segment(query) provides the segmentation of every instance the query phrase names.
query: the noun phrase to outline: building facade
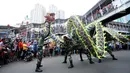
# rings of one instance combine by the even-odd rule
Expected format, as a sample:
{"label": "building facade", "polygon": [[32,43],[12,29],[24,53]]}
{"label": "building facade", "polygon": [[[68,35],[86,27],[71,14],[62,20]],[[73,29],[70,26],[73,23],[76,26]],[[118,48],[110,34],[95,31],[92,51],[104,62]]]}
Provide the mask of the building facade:
{"label": "building facade", "polygon": [[127,23],[115,22],[108,22],[110,23],[106,24],[106,27],[114,29],[116,31],[125,35],[130,35],[130,30],[129,32],[130,28],[130,25],[125,24]]}
{"label": "building facade", "polygon": [[30,15],[30,20],[29,24],[26,24],[26,37],[27,39],[25,40],[30,40],[38,38],[40,33],[41,27],[41,23],[42,25],[45,21],[45,17],[47,13],[46,14],[46,9],[40,4],[36,4],[34,9],[31,10]]}
{"label": "building facade", "polygon": [[28,24],[27,27],[27,40],[31,40],[39,38],[40,32],[42,28],[41,27],[42,24],[32,23],[33,24]]}
{"label": "building facade", "polygon": [[65,19],[65,12],[62,10],[58,10],[58,8],[54,5],[50,5],[49,8],[49,13],[55,13],[55,19]]}
{"label": "building facade", "polygon": [[56,14],[58,10],[56,6],[54,5],[50,5],[49,8],[49,13],[55,13]]}
{"label": "building facade", "polygon": [[58,10],[56,14],[56,18],[59,19],[65,19],[65,12],[62,10]]}
{"label": "building facade", "polygon": [[88,24],[104,16],[113,11],[119,7],[123,5],[128,2],[130,1],[128,0],[100,0],[96,5],[95,3],[95,7],[94,5],[88,12],[86,12],[83,16],[85,20],[86,24]]}
{"label": "building facade", "polygon": [[117,19],[113,21],[124,23],[127,23],[130,19],[130,14],[129,14],[125,16]]}
{"label": "building facade", "polygon": [[42,5],[38,4],[36,4],[34,9],[31,10],[30,17],[31,15],[30,19],[30,23],[36,23],[40,24],[45,22],[45,17],[44,17],[46,14],[46,10]]}
{"label": "building facade", "polygon": [[15,28],[16,27],[8,26],[0,26],[0,38],[11,38],[9,36],[10,30]]}
{"label": "building facade", "polygon": [[60,35],[65,34],[67,33],[67,25],[64,23],[68,20],[66,19],[56,19],[54,24],[52,26],[52,33],[55,34],[60,34],[58,35],[62,34]]}

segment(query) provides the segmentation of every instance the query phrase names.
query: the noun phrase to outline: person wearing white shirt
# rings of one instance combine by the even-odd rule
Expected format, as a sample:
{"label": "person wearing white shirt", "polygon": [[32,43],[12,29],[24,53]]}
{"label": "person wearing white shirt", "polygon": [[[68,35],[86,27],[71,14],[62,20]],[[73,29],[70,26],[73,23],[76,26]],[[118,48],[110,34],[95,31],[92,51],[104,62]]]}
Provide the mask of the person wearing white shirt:
{"label": "person wearing white shirt", "polygon": [[120,45],[118,41],[116,43],[116,49],[119,50],[119,45]]}
{"label": "person wearing white shirt", "polygon": [[130,39],[127,43],[128,46],[127,47],[128,50],[130,50]]}

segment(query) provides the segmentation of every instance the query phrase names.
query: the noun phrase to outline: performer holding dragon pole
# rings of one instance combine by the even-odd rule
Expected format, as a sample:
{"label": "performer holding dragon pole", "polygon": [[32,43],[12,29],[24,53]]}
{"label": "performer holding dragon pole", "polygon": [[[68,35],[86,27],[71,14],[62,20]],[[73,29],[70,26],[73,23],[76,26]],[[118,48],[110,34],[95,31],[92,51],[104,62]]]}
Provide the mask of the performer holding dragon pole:
{"label": "performer holding dragon pole", "polygon": [[45,15],[46,20],[44,24],[47,24],[47,27],[46,25],[47,32],[43,32],[39,35],[41,35],[38,41],[38,46],[37,59],[36,69],[35,72],[41,72],[43,71],[39,68],[43,66],[41,65],[43,54],[43,49],[42,48],[44,45],[44,41],[46,40],[50,33],[50,29],[51,23],[56,19],[54,18],[55,14],[53,13],[48,14],[46,17]]}

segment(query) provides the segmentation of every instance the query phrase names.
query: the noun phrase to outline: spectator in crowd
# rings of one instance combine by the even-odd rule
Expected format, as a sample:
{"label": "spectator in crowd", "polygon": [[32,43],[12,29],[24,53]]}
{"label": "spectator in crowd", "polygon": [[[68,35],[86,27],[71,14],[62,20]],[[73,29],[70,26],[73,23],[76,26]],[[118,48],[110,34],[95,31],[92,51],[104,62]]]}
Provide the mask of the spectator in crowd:
{"label": "spectator in crowd", "polygon": [[130,50],[130,39],[127,43],[127,49]]}
{"label": "spectator in crowd", "polygon": [[13,43],[14,48],[13,49],[15,53],[15,55],[17,58],[18,61],[18,54],[19,50],[18,45],[18,39],[15,39]]}
{"label": "spectator in crowd", "polygon": [[113,4],[108,4],[107,7],[109,12],[113,10],[114,8],[115,7],[111,5]]}
{"label": "spectator in crowd", "polygon": [[122,48],[125,50],[127,50],[127,43],[123,43]]}
{"label": "spectator in crowd", "polygon": [[19,49],[19,53],[18,54],[19,59],[22,59],[22,57],[23,45],[22,40],[20,38],[18,45]]}
{"label": "spectator in crowd", "polygon": [[0,67],[1,69],[2,61],[2,50],[3,42],[1,38],[0,41]]}
{"label": "spectator in crowd", "polygon": [[1,49],[3,45],[3,42],[1,38],[0,40],[0,45]]}
{"label": "spectator in crowd", "polygon": [[58,47],[56,46],[54,48],[55,50],[55,54],[57,57],[58,53]]}
{"label": "spectator in crowd", "polygon": [[96,16],[97,18],[101,17],[101,12],[100,14],[99,10],[96,10]]}
{"label": "spectator in crowd", "polygon": [[50,52],[50,56],[54,55],[53,54],[54,48],[54,42],[50,42],[49,45]]}
{"label": "spectator in crowd", "polygon": [[122,43],[119,43],[119,50],[122,50]]}
{"label": "spectator in crowd", "polygon": [[28,48],[31,49],[32,49],[31,43],[32,45],[31,41],[28,41],[27,44]]}
{"label": "spectator in crowd", "polygon": [[2,55],[4,64],[7,64],[8,63],[9,55],[8,50],[6,45],[4,44],[2,47]]}
{"label": "spectator in crowd", "polygon": [[104,6],[102,10],[103,11],[103,15],[105,15],[107,12],[106,6]]}
{"label": "spectator in crowd", "polygon": [[28,49],[26,42],[24,40],[23,47],[23,53],[22,58],[23,60]]}
{"label": "spectator in crowd", "polygon": [[57,45],[58,53],[59,56],[61,52],[60,51],[60,45]]}
{"label": "spectator in crowd", "polygon": [[113,51],[114,51],[114,42],[111,42],[111,46]]}
{"label": "spectator in crowd", "polygon": [[28,41],[27,44],[28,48],[30,46],[31,42],[32,41]]}
{"label": "spectator in crowd", "polygon": [[109,45],[111,48],[113,52],[114,50],[114,43],[110,42]]}
{"label": "spectator in crowd", "polygon": [[119,50],[119,45],[120,45],[118,41],[116,41],[116,49]]}
{"label": "spectator in crowd", "polygon": [[34,57],[36,57],[37,50],[38,46],[37,48],[38,43],[37,40],[34,40],[33,45]]}

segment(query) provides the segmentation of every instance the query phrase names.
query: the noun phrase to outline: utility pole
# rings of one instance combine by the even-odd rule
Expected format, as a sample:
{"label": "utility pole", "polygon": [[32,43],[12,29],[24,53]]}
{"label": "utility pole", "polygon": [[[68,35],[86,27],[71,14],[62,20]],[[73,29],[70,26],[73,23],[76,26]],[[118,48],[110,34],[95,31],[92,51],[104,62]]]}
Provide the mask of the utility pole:
{"label": "utility pole", "polygon": [[8,26],[8,30],[7,35],[8,35],[7,38],[9,38],[9,36],[10,24],[6,25]]}
{"label": "utility pole", "polygon": [[26,41],[28,41],[28,25],[26,25]]}

